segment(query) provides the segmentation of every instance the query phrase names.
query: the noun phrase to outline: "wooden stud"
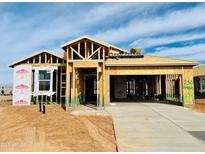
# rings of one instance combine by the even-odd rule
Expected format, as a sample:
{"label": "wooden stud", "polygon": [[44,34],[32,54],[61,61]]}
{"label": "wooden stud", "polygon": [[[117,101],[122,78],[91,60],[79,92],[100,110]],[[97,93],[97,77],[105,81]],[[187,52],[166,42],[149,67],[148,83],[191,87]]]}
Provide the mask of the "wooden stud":
{"label": "wooden stud", "polygon": [[59,68],[61,68],[60,71],[60,104],[62,104],[62,84],[61,86],[62,78],[62,67]]}
{"label": "wooden stud", "polygon": [[56,74],[56,104],[58,100],[58,98],[57,100],[58,94],[58,69],[57,67]]}
{"label": "wooden stud", "polygon": [[100,55],[101,51],[100,53],[101,49],[99,49],[98,52],[98,60],[100,60]]}
{"label": "wooden stud", "polygon": [[72,60],[73,58],[73,52],[74,52],[82,59],[84,59],[84,57],[81,57],[83,56],[79,54],[76,50],[71,47],[70,46],[72,53]]}
{"label": "wooden stud", "polygon": [[39,63],[41,63],[41,55],[39,55]]}
{"label": "wooden stud", "polygon": [[94,51],[87,59],[90,59],[91,58],[99,51],[101,47],[100,47]]}
{"label": "wooden stud", "polygon": [[91,44],[91,56],[93,54],[94,46],[92,41]]}
{"label": "wooden stud", "polygon": [[51,62],[52,64],[53,62],[53,58],[52,54],[50,58]]}
{"label": "wooden stud", "polygon": [[45,53],[45,63],[47,63],[47,53]]}
{"label": "wooden stud", "polygon": [[84,45],[85,49],[84,53],[85,51],[85,58],[87,58],[87,43],[85,39]]}
{"label": "wooden stud", "polygon": [[103,108],[105,104],[104,100],[105,102],[105,47],[103,47],[103,101],[102,99],[103,106]]}
{"label": "wooden stud", "polygon": [[97,111],[99,108],[99,70],[98,72],[99,67],[97,63]]}
{"label": "wooden stud", "polygon": [[78,42],[78,52],[80,55],[80,42]]}
{"label": "wooden stud", "polygon": [[75,72],[75,68],[73,65],[72,70],[73,68],[72,75],[72,88],[71,97],[71,101],[72,107],[74,107],[76,102],[74,101],[76,101],[75,94],[76,93],[75,90],[76,92],[75,87],[75,83],[76,85],[75,81],[76,83],[75,79],[76,81],[75,76],[76,70]]}

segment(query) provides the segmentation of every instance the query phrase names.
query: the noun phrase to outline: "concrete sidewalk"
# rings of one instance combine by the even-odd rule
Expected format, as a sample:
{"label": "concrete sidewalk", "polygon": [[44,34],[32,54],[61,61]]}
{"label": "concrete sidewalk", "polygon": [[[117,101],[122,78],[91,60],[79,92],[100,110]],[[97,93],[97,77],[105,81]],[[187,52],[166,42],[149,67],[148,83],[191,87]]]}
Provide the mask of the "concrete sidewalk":
{"label": "concrete sidewalk", "polygon": [[205,136],[205,114],[196,112],[183,107],[171,105],[155,103],[116,103],[116,105],[110,105],[105,107],[107,111],[112,114],[114,121],[119,151],[205,151],[205,142],[204,144]]}

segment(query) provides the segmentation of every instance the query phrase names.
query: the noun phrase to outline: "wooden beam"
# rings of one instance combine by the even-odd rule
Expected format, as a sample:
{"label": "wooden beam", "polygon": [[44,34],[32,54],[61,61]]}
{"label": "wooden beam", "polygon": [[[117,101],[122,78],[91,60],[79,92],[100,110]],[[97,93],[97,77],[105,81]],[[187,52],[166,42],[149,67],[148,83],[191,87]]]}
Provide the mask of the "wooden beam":
{"label": "wooden beam", "polygon": [[89,59],[95,55],[100,49],[102,47],[100,47],[94,51],[88,58]]}
{"label": "wooden beam", "polygon": [[80,60],[82,61],[77,61],[73,62],[73,66],[79,68],[87,68],[85,67],[90,68],[96,68],[98,64],[98,61],[90,61],[92,60],[88,61],[84,61]]}
{"label": "wooden beam", "polygon": [[103,74],[102,72],[103,76],[103,84],[102,82],[103,86],[103,90],[102,94],[103,92],[103,97],[102,102],[103,104],[102,105],[104,108],[105,102],[105,74],[106,76],[105,71],[105,47],[103,47]]}
{"label": "wooden beam", "polygon": [[47,63],[47,53],[45,53],[45,63]]}
{"label": "wooden beam", "polygon": [[84,53],[85,51],[85,58],[87,58],[87,43],[85,39],[84,45],[85,49]]}
{"label": "wooden beam", "polygon": [[32,64],[32,66],[66,66],[66,64],[60,64],[62,63],[54,64],[56,63],[50,64],[47,63],[47,64],[42,63],[44,64],[37,63],[36,64]]}
{"label": "wooden beam", "polygon": [[71,50],[71,58],[73,61],[73,50]]}
{"label": "wooden beam", "polygon": [[39,63],[41,63],[41,55],[39,55]]}
{"label": "wooden beam", "polygon": [[76,100],[75,95],[76,93],[75,90],[76,92],[75,87],[76,82],[75,84],[76,80],[75,82],[76,79],[75,78],[75,72],[76,74],[75,69],[73,66],[72,79],[72,91],[71,100],[72,102],[71,103],[73,108],[76,102]]}
{"label": "wooden beam", "polygon": [[81,59],[83,59],[85,58],[81,56],[76,50],[71,47],[70,47],[72,51],[76,53]]}
{"label": "wooden beam", "polygon": [[58,100],[58,68],[56,71],[56,104]]}
{"label": "wooden beam", "polygon": [[91,42],[91,56],[93,53],[93,49],[94,51],[93,46],[93,42]]}
{"label": "wooden beam", "polygon": [[105,47],[103,47],[103,62],[105,59]]}
{"label": "wooden beam", "polygon": [[53,62],[53,57],[52,54],[50,58],[52,59],[50,59],[51,61],[51,65]]}
{"label": "wooden beam", "polygon": [[99,70],[98,72],[99,67],[97,63],[97,111],[99,108]]}
{"label": "wooden beam", "polygon": [[100,60],[100,50],[99,48],[98,55],[98,60]]}
{"label": "wooden beam", "polygon": [[61,76],[62,72],[62,67],[59,68],[61,68],[60,71],[60,105],[62,102],[62,97],[61,99],[62,93],[62,86],[61,88],[62,84],[61,85],[62,81],[62,74]]}
{"label": "wooden beam", "polygon": [[80,55],[80,42],[78,42],[78,52]]}

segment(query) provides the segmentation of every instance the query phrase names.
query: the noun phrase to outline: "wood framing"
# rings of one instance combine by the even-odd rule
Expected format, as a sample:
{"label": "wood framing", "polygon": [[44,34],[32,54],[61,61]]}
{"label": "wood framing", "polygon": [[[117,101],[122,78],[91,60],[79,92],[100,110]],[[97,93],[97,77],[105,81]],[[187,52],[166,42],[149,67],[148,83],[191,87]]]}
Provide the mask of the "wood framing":
{"label": "wood framing", "polygon": [[[65,103],[66,107],[76,107],[77,105],[86,103],[85,95],[86,95],[86,76],[93,76],[94,81],[96,76],[97,88],[91,86],[96,83],[87,83],[87,84],[97,91],[95,103],[96,103],[98,109],[102,109],[105,105],[110,103],[111,91],[110,85],[112,76],[152,76],[149,81],[153,84],[152,90],[155,91],[154,95],[160,95],[164,90],[167,94],[166,99],[172,99],[176,94],[176,89],[179,89],[180,96],[180,100],[185,105],[189,105],[193,104],[194,100],[193,77],[193,66],[197,65],[197,62],[172,58],[164,58],[159,56],[147,55],[132,57],[128,58],[123,56],[130,53],[120,48],[105,42],[103,42],[87,36],[83,36],[62,45],[61,47],[64,51],[64,54],[58,55],[46,50],[37,53],[9,65],[11,67],[18,65],[47,66],[57,66],[58,68],[55,75],[55,87],[56,91],[55,102],[60,101],[61,104]],[[202,75],[199,68],[194,70],[195,74]],[[114,58],[110,56],[111,54],[122,55],[121,57]],[[144,84],[146,91],[148,93],[147,87],[149,83]],[[162,89],[162,79],[164,83],[164,89]]]}

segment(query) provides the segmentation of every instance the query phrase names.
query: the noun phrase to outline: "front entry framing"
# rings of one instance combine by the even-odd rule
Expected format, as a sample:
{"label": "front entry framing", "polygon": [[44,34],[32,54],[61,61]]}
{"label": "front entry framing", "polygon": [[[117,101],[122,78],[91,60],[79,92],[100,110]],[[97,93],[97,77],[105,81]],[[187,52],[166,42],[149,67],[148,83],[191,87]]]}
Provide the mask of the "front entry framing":
{"label": "front entry framing", "polygon": [[[97,102],[96,102],[98,110],[103,109],[104,105],[104,97],[105,90],[104,92],[105,84],[104,80],[105,78],[105,62],[106,50],[108,51],[105,46],[99,44],[95,42],[85,39],[70,45],[66,47],[66,61],[67,59],[66,68],[66,105],[69,109],[69,107],[75,108],[84,98],[84,93],[83,89],[85,88],[84,85],[84,80],[81,80],[85,78],[80,73],[80,69],[90,69],[88,68],[96,69],[97,85]],[[81,49],[82,48],[84,49],[83,53]]]}

